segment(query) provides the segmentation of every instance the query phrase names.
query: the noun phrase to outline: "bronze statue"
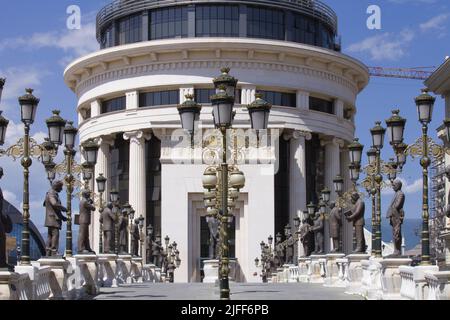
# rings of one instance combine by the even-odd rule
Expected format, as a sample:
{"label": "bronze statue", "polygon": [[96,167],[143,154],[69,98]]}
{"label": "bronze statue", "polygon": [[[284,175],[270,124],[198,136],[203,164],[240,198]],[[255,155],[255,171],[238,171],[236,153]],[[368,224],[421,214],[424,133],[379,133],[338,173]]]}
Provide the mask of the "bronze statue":
{"label": "bronze statue", "polygon": [[286,235],[285,249],[286,247],[286,258],[285,263],[288,264],[294,264],[294,249],[296,242],[294,237],[290,231],[290,227]]}
{"label": "bronze statue", "polygon": [[312,250],[312,246],[314,242],[314,234],[312,230],[312,226],[309,223],[307,219],[303,219],[302,224],[299,231],[300,233],[300,240],[302,243],[304,250],[304,256],[307,257],[311,255]]}
{"label": "bronze statue", "polygon": [[152,259],[152,263],[156,266],[161,267],[160,260],[160,256],[162,247],[160,242],[158,241],[153,241],[152,244],[152,255],[151,253]]}
{"label": "bronze statue", "polygon": [[57,255],[59,246],[59,233],[61,229],[62,225],[62,221],[67,221],[67,218],[61,212],[67,212],[67,210],[61,203],[58,193],[62,191],[63,185],[63,181],[54,181],[52,184],[52,188],[47,192],[44,203],[44,207],[46,208],[46,212],[45,225],[48,229],[48,240],[47,244],[46,253],[48,257]]}
{"label": "bronze statue", "polygon": [[118,223],[119,227],[119,254],[123,254],[127,253],[128,249],[128,215],[126,210],[123,210],[121,216],[120,214]]}
{"label": "bronze statue", "polygon": [[208,225],[210,238],[209,241],[209,258],[212,259],[217,259],[218,255],[218,251],[217,249],[218,243],[219,223],[218,219],[214,217],[207,217],[207,221]]}
{"label": "bronze statue", "polygon": [[115,225],[114,226],[115,217],[112,211],[113,205],[110,201],[102,211],[100,217],[100,223],[102,224],[103,236],[103,253],[113,253],[114,242],[113,241],[114,237]]}
{"label": "bronze statue", "polygon": [[356,248],[353,253],[365,253],[366,249],[364,234],[364,230],[365,220],[364,222],[365,204],[363,200],[362,200],[357,192],[354,192],[351,197],[351,201],[353,205],[353,207],[345,213],[346,219],[352,222],[355,230],[356,240]]}
{"label": "bronze statue", "polygon": [[336,206],[334,202],[331,202],[330,205],[330,210],[331,208],[329,221],[330,231],[330,237],[332,238],[333,246],[333,250],[330,252],[335,253],[340,252],[343,250],[340,246],[340,240],[342,224],[342,210]]}
{"label": "bronze statue", "polygon": [[285,261],[285,252],[284,250],[285,248],[282,241],[276,243],[275,248],[277,264],[277,267],[284,265]]}
{"label": "bronze statue", "polygon": [[82,197],[79,203],[79,218],[78,225],[79,223],[78,244],[78,253],[84,253],[82,254],[91,253],[96,253],[90,248],[89,235],[89,227],[91,223],[91,212],[95,211],[96,209],[91,198],[90,199],[91,194],[89,190],[82,190]]}
{"label": "bronze statue", "polygon": [[311,228],[314,233],[315,247],[314,253],[317,254],[323,254],[324,252],[324,226],[323,217],[320,212],[316,212],[316,214],[312,228]]}
{"label": "bronze statue", "polygon": [[401,255],[402,236],[401,229],[405,214],[403,208],[405,201],[405,196],[401,189],[402,189],[402,182],[399,180],[395,180],[392,185],[395,195],[392,201],[387,213],[387,217],[390,221],[390,225],[392,226],[393,235],[394,251],[393,255],[397,256]]}
{"label": "bronze statue", "polygon": [[[4,199],[1,187],[0,189],[0,269],[7,269],[11,271],[13,270],[13,266],[7,264],[6,253],[6,233],[12,232],[13,226],[11,219],[7,214],[3,214],[3,201]],[[0,167],[0,180],[3,176],[3,168]]]}
{"label": "bronze statue", "polygon": [[132,235],[131,242],[131,254],[134,256],[139,256],[139,245],[140,239],[139,222],[140,222],[139,218],[135,218],[134,222],[131,227],[131,237]]}

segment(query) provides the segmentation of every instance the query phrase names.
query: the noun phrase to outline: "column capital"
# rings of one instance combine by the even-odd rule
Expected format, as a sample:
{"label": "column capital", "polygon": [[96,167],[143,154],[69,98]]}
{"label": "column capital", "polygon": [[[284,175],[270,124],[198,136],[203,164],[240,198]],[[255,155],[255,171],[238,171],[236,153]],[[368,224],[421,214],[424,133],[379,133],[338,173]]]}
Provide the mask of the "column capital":
{"label": "column capital", "polygon": [[306,141],[307,140],[311,140],[312,138],[312,134],[310,131],[298,130],[291,130],[283,132],[283,139],[287,141],[292,139],[297,140],[302,137],[304,137]]}
{"label": "column capital", "polygon": [[152,135],[151,133],[142,131],[143,130],[139,130],[135,131],[125,132],[123,135],[124,140],[130,140],[130,143],[134,143],[140,145],[143,141],[141,140],[147,140],[151,139]]}
{"label": "column capital", "polygon": [[326,146],[327,145],[334,145],[339,147],[340,148],[344,148],[345,144],[344,140],[340,138],[328,136],[324,136],[326,137],[321,138],[320,143],[322,147]]}
{"label": "column capital", "polygon": [[113,135],[110,135],[106,136],[100,136],[99,138],[95,139],[99,146],[101,146],[103,144],[110,146],[113,146],[115,142],[115,136]]}

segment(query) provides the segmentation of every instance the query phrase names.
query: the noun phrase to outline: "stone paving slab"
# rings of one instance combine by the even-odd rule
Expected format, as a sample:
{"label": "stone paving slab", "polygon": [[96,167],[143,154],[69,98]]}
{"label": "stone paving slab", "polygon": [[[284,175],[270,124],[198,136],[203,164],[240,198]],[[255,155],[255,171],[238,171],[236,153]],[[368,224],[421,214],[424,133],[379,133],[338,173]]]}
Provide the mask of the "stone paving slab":
{"label": "stone paving slab", "polygon": [[[187,284],[153,283],[141,284],[122,285],[117,288],[101,288],[100,294],[92,298],[95,300],[218,300],[219,294],[219,289],[214,284],[192,283]],[[362,300],[360,296],[349,295],[345,294],[343,288],[334,288],[324,287],[320,284],[291,283],[281,284],[244,284],[232,283],[230,286],[232,300]]]}

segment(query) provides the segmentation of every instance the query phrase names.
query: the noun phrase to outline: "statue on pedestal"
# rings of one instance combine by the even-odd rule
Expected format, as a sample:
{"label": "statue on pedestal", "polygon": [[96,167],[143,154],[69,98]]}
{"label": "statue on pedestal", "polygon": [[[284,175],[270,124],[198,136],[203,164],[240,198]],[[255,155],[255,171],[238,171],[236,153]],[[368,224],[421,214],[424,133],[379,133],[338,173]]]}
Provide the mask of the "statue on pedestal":
{"label": "statue on pedestal", "polygon": [[48,257],[57,255],[59,246],[59,233],[61,229],[62,225],[62,221],[67,221],[67,218],[61,212],[67,212],[67,210],[61,203],[58,193],[62,191],[63,186],[63,182],[58,180],[53,182],[51,189],[47,192],[44,203],[44,207],[46,208],[46,212],[45,225],[48,229],[48,239],[47,243],[46,254]]}
{"label": "statue on pedestal", "polygon": [[351,197],[351,201],[354,206],[349,210],[344,213],[345,216],[348,221],[353,222],[356,238],[356,248],[353,253],[366,253],[366,247],[364,235],[364,230],[365,220],[364,222],[365,204],[363,200],[362,200],[357,192],[354,192]]}
{"label": "statue on pedestal", "polygon": [[218,249],[217,251],[218,241],[219,221],[214,217],[207,217],[206,220],[208,224],[210,238],[209,241],[209,258],[212,259],[217,259],[218,255]]}
{"label": "statue on pedestal", "polygon": [[300,235],[300,240],[303,246],[304,250],[304,256],[307,257],[311,255],[312,250],[312,246],[314,243],[314,234],[312,230],[312,226],[309,224],[308,219],[303,219],[302,224],[300,227],[299,231]]}
{"label": "statue on pedestal", "polygon": [[342,224],[342,210],[336,206],[334,202],[331,202],[330,205],[330,210],[331,208],[329,221],[330,231],[330,237],[332,238],[333,246],[333,250],[330,252],[335,253],[340,252],[343,250],[340,246],[340,240]]}
{"label": "statue on pedestal", "polygon": [[126,254],[128,250],[128,215],[126,210],[123,210],[119,217],[118,225],[119,227],[119,254]]}
{"label": "statue on pedestal", "polygon": [[399,180],[395,180],[392,185],[395,195],[392,201],[387,213],[387,217],[390,221],[390,225],[392,226],[393,235],[394,251],[393,256],[401,256],[402,237],[401,228],[404,218],[405,214],[403,208],[405,201],[405,196],[401,189],[402,189],[402,182]]}
{"label": "statue on pedestal", "polygon": [[90,199],[91,194],[89,190],[82,190],[82,197],[79,203],[79,218],[78,225],[79,223],[78,243],[78,253],[94,253],[90,246],[89,235],[89,227],[91,223],[91,212],[95,211],[96,209],[91,198]]}
{"label": "statue on pedestal", "polygon": [[282,241],[280,241],[276,243],[275,248],[275,253],[276,263],[277,267],[281,267],[285,262],[285,249],[284,245]]}
{"label": "statue on pedestal", "polygon": [[324,252],[324,226],[323,217],[320,212],[316,212],[313,225],[311,229],[314,233],[315,247],[314,253],[317,254],[323,254]]}
{"label": "statue on pedestal", "polygon": [[131,254],[134,256],[139,256],[139,243],[140,239],[139,222],[140,222],[139,218],[135,218],[134,222],[131,227],[131,233],[132,237],[131,242]]}
{"label": "statue on pedestal", "polygon": [[114,233],[114,225],[115,217],[112,211],[113,207],[113,203],[109,202],[106,207],[102,210],[100,218],[100,222],[103,227],[103,252],[107,254],[115,252],[111,249],[114,247],[113,237]]}
{"label": "statue on pedestal", "polygon": [[[3,213],[3,201],[4,197],[3,196],[2,190],[0,187],[0,269],[6,268],[13,271],[13,267],[7,264],[6,255],[6,233],[12,232],[13,226],[12,222],[9,216]],[[0,180],[3,176],[3,168],[0,167]]]}
{"label": "statue on pedestal", "polygon": [[161,258],[160,260],[161,255],[161,251],[162,247],[160,242],[158,241],[153,241],[152,244],[152,251],[151,255],[152,259],[151,260],[154,265],[158,267],[161,267]]}

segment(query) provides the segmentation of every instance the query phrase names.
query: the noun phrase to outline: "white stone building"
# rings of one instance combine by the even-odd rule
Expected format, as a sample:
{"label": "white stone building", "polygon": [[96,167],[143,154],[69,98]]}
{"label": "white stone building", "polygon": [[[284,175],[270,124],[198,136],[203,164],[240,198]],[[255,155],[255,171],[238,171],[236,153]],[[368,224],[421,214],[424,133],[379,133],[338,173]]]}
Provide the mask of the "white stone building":
{"label": "white stone building", "polygon": [[[102,9],[97,18],[97,37],[102,49],[70,63],[64,73],[65,83],[77,94],[80,141],[98,137],[101,145],[95,176],[102,172],[108,179],[107,190],[118,189],[122,202],[128,201],[162,237],[168,235],[178,243],[182,263],[175,276],[175,282],[200,282],[201,261],[207,251],[207,229],[204,218],[202,175],[207,165],[174,163],[172,131],[182,128],[176,105],[183,102],[186,93],[193,93],[197,102],[203,105],[200,121],[202,130],[214,128],[209,97],[214,92],[212,80],[223,66],[231,67],[231,74],[239,80],[236,98],[234,128],[250,129],[249,116],[244,106],[254,101],[256,91],[261,91],[266,99],[274,105],[270,115],[269,129],[279,129],[280,137],[275,174],[262,174],[258,164],[243,164],[238,167],[245,173],[246,182],[234,214],[231,255],[236,258],[240,270],[237,280],[251,282],[261,280],[253,275],[257,270],[254,264],[255,257],[260,255],[260,242],[280,231],[311,202],[317,203],[320,191],[326,186],[333,191],[332,181],[338,173],[345,178],[347,189],[350,185],[347,168],[349,163],[347,145],[353,140],[355,128],[356,98],[369,82],[368,69],[360,62],[339,52],[337,37],[337,18],[334,12],[320,1],[306,0],[238,0],[226,1],[208,0],[180,1],[129,0],[115,2]],[[92,237],[94,248],[98,248],[98,216],[93,219]],[[352,230],[345,225],[345,252],[351,251]]]}

